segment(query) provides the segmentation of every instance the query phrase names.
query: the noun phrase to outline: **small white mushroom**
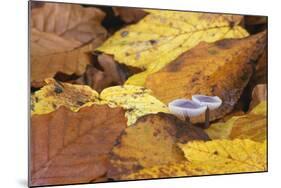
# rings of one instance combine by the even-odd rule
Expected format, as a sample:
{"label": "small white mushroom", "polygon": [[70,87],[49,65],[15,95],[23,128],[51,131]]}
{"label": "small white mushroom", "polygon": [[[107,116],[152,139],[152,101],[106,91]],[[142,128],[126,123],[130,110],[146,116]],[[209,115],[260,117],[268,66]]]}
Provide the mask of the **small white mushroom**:
{"label": "small white mushroom", "polygon": [[210,110],[214,110],[220,107],[222,103],[222,100],[217,96],[213,96],[197,95],[193,95],[192,98],[193,101],[200,105],[208,107],[205,113],[205,128],[208,128],[210,123],[209,121],[210,111]]}
{"label": "small white mushroom", "polygon": [[208,106],[203,106],[198,103],[191,100],[185,99],[176,99],[168,104],[169,109],[171,113],[172,113],[181,119],[183,119],[189,122],[190,121],[190,117],[198,116],[206,111],[207,107]]}

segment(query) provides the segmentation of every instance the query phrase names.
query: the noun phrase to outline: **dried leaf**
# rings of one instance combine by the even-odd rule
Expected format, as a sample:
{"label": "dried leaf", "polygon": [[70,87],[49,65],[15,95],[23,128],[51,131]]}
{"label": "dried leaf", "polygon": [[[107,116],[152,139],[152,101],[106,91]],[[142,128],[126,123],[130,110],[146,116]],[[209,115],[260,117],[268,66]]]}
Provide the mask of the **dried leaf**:
{"label": "dried leaf", "polygon": [[[153,95],[163,102],[167,103],[175,99],[182,98],[190,98],[196,94],[200,94],[212,96],[219,96],[223,102],[219,109],[211,111],[210,115],[210,119],[213,120],[220,118],[231,111],[240,97],[252,74],[254,65],[250,62],[257,58],[260,55],[264,48],[266,37],[266,33],[264,32],[257,35],[242,39],[226,39],[211,44],[205,43],[201,43],[196,47],[180,56],[174,61],[156,73],[149,75],[146,81],[145,86],[153,91]],[[204,115],[193,120],[193,122],[204,122]]]}
{"label": "dried leaf", "polygon": [[233,173],[250,172],[265,171],[267,170],[266,155],[266,141],[261,143],[252,141],[247,139],[237,139],[235,140],[216,140],[204,142],[202,141],[196,141],[190,142],[186,144],[179,144],[180,148],[184,151],[186,157],[190,163],[188,166],[188,169],[197,169],[201,173],[193,175],[210,174],[222,174]]}
{"label": "dried leaf", "polygon": [[[31,43],[31,77],[32,85],[36,87],[42,86],[44,82],[44,79],[53,77],[55,74],[60,72],[69,75],[75,74],[80,76],[84,72],[86,67],[91,61],[90,55],[88,53],[93,49],[93,45],[91,44],[86,45],[80,48],[76,48],[72,50],[73,46],[69,46],[68,44],[64,44],[65,40],[58,37],[52,34],[43,34],[43,36],[33,40],[33,37],[37,37],[37,31],[32,30]],[[70,51],[66,51],[66,47],[70,49]],[[47,40],[43,39],[47,37]],[[65,42],[68,43],[69,41]],[[50,51],[57,51],[53,52]]]}
{"label": "dried leaf", "polygon": [[117,145],[115,145],[112,151],[110,159],[111,165],[107,174],[109,178],[120,179],[121,177],[137,171],[144,168],[148,168],[157,165],[166,164],[185,160],[181,150],[177,147],[176,143],[186,143],[187,141],[200,139],[203,140],[208,140],[208,136],[199,128],[189,125],[186,123],[169,114],[161,113],[156,114],[152,114],[141,117],[135,124],[127,128],[122,134]]}
{"label": "dried leaf", "polygon": [[106,36],[106,31],[100,24],[104,16],[104,13],[98,9],[94,8],[84,8],[79,5],[51,3],[46,3],[41,7],[32,9],[31,14],[31,21],[32,25],[31,34],[31,77],[32,85],[36,87],[42,86],[44,79],[52,77],[59,72],[70,75],[75,74],[80,75],[85,71],[86,65],[90,63],[90,58],[89,53],[104,41]]}
{"label": "dried leaf", "polygon": [[104,19],[105,15],[101,10],[92,7],[88,8],[83,8],[82,6],[73,4],[49,3],[44,3],[44,6],[40,7],[41,8],[32,9],[31,14],[31,27],[36,29],[41,32],[52,33],[65,39],[78,41],[80,45],[89,42],[95,38],[98,37],[99,33],[98,31],[105,31],[100,24],[103,19]]}
{"label": "dried leaf", "polygon": [[259,84],[255,86],[252,92],[252,100],[250,105],[250,109],[252,109],[258,104],[263,101],[267,100],[267,85],[265,84]]}
{"label": "dried leaf", "polygon": [[57,109],[61,106],[65,106],[75,112],[81,108],[85,106],[90,106],[91,104],[88,102],[94,102],[98,103],[98,98],[99,94],[87,86],[75,85],[64,83],[57,82],[53,79],[47,79],[46,81],[47,85],[42,88],[34,93],[31,98],[31,107],[32,105],[31,111],[32,115],[37,114],[44,114],[49,113]]}
{"label": "dried leaf", "polygon": [[101,68],[99,68],[95,67],[95,64],[92,64],[88,65],[85,72],[80,78],[75,81],[75,83],[87,85],[99,92],[100,92],[105,88],[115,85],[123,85],[126,79],[126,73],[124,69],[122,69],[120,65],[114,61],[114,60],[111,56],[104,54],[100,54],[102,55],[98,55],[96,64],[98,64],[97,66]]}
{"label": "dried leaf", "polygon": [[263,84],[267,83],[267,70],[268,72],[267,67],[267,53],[265,50],[260,58],[259,58],[257,63],[255,72],[253,80],[254,83],[252,84]]}
{"label": "dried leaf", "polygon": [[117,138],[126,126],[126,119],[124,115],[124,111],[120,108],[110,108],[104,105],[96,105],[83,108],[77,112],[73,112],[68,109],[61,107],[57,110],[51,113],[42,115],[35,115],[31,117],[31,186],[55,185],[62,184],[83,183],[90,182],[105,175],[107,171],[109,163],[108,154],[114,145]]}
{"label": "dried leaf", "polygon": [[124,85],[126,86],[119,86],[111,87],[107,88],[101,92],[100,97],[102,101],[114,107],[116,106],[120,106],[126,109],[126,116],[128,119],[128,125],[131,125],[140,117],[147,114],[154,114],[160,112],[169,112],[169,111],[166,105],[161,102],[151,95],[151,91],[142,87],[129,85]]}
{"label": "dried leaf", "polygon": [[129,23],[133,23],[137,22],[141,19],[146,15],[147,15],[147,11],[146,13],[144,10],[137,8],[120,7],[115,7],[111,8],[113,9],[115,15],[120,17],[124,22]]}
{"label": "dried leaf", "polygon": [[126,83],[133,85],[143,85],[147,76],[148,75],[159,70],[176,58],[179,55],[195,46],[201,41],[212,42],[225,38],[243,38],[249,34],[241,27],[239,25],[243,17],[234,15],[209,14],[203,13],[156,10],[146,10],[151,13],[136,24],[124,28],[117,32],[102,45],[97,50],[114,56],[115,60],[119,62],[127,65],[144,69],[144,72],[132,76]]}
{"label": "dried leaf", "polygon": [[245,115],[239,116],[234,116],[225,122],[214,123],[207,129],[205,131],[209,136],[212,139],[234,139],[238,138],[243,139],[250,139],[256,141],[262,142],[266,139],[267,131],[267,111],[266,113],[267,106],[265,100],[258,105],[249,113]]}

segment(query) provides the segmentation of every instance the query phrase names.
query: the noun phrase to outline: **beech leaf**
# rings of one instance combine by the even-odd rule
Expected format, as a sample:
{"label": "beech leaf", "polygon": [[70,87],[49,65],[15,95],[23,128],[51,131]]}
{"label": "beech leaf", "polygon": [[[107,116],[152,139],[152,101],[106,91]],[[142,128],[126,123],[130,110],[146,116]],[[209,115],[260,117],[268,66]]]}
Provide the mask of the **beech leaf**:
{"label": "beech leaf", "polygon": [[118,106],[122,107],[127,110],[126,111],[126,116],[128,119],[128,125],[131,125],[136,122],[137,119],[142,116],[148,114],[154,114],[160,112],[169,112],[168,107],[163,103],[151,95],[151,91],[142,87],[130,85],[125,85],[123,86],[116,86],[107,88],[102,91],[100,95],[101,100],[106,103],[113,107]]}
{"label": "beech leaf", "polygon": [[182,53],[192,48],[202,41],[211,42],[226,38],[242,38],[248,36],[248,32],[239,26],[243,17],[235,15],[227,15],[187,12],[160,10],[145,10],[150,13],[136,24],[128,26],[117,32],[104,43],[97,50],[114,56],[115,60],[121,63],[131,66],[143,69],[144,71],[129,78],[126,83],[132,85],[144,85],[145,80],[148,75],[159,70],[172,61]]}
{"label": "beech leaf", "polygon": [[96,91],[92,89],[88,86],[82,85],[78,85],[66,83],[58,82],[53,79],[45,79],[46,85],[39,90],[34,93],[31,98],[31,109],[32,115],[37,114],[44,114],[49,113],[57,109],[61,106],[64,106],[75,112],[76,112],[83,107],[88,106],[95,104],[106,104],[112,107],[121,107],[126,110],[126,116],[128,120],[128,126],[133,124],[138,118],[147,114],[155,114],[159,112],[169,112],[168,107],[163,103],[151,95],[151,91],[142,87],[138,86],[129,86],[131,85],[109,87],[103,90],[100,94]]}
{"label": "beech leaf", "polygon": [[[202,43],[191,50],[184,53],[168,65],[159,71],[148,76],[145,85],[148,88],[152,90],[154,96],[165,103],[181,98],[190,98],[196,94],[221,97],[222,104],[218,109],[210,111],[210,120],[214,120],[222,117],[228,113],[231,112],[241,95],[243,90],[248,83],[253,71],[254,65],[251,61],[253,61],[262,53],[265,46],[266,38],[266,32],[264,32],[256,35],[241,39],[227,39],[215,42],[216,43]],[[204,122],[205,118],[203,114],[192,121],[195,122]]]}
{"label": "beech leaf", "polygon": [[209,140],[208,136],[199,128],[190,125],[178,119],[172,115],[159,112],[158,114],[150,114],[139,118],[135,124],[127,128],[122,134],[117,145],[115,145],[110,155],[111,165],[107,174],[108,178],[120,179],[121,177],[137,171],[144,168],[148,168],[157,165],[166,164],[185,160],[182,151],[177,147],[176,143],[185,143],[192,140]]}
{"label": "beech leaf", "polygon": [[240,116],[234,116],[229,119],[225,122],[220,122],[212,124],[209,128],[205,130],[211,139],[234,139],[238,138],[243,139],[251,139],[251,140],[263,142],[266,138],[267,132],[267,114],[266,107],[267,109],[267,104],[264,100],[263,102],[259,103],[252,111],[247,114]]}
{"label": "beech leaf", "polygon": [[201,142],[197,141],[191,142],[185,145],[181,145],[188,158],[188,161],[184,161],[176,163],[172,163],[163,165],[157,165],[149,168],[145,168],[131,174],[122,176],[122,180],[150,179],[157,178],[183,177],[187,176],[210,175],[219,174],[236,173],[247,172],[266,171],[266,147],[265,143],[260,143],[254,142],[250,140],[236,140],[232,141],[222,140],[216,141]]}
{"label": "beech leaf", "polygon": [[89,102],[94,102],[98,103],[99,99],[98,98],[99,94],[88,86],[76,85],[65,83],[57,82],[53,79],[45,79],[46,85],[42,88],[34,93],[31,97],[31,111],[32,115],[37,114],[46,114],[56,110],[61,106],[64,106],[75,112],[81,108],[85,106],[90,106]]}
{"label": "beech leaf", "polygon": [[124,115],[124,111],[120,108],[110,108],[105,105],[93,105],[93,106],[83,108],[77,112],[73,112],[63,106],[57,110],[48,114],[40,115],[33,115],[31,119],[31,151],[31,186],[36,186],[65,184],[82,183],[90,182],[105,175],[108,169],[109,163],[108,154],[112,148],[117,138],[126,126],[126,119]]}
{"label": "beech leaf", "polygon": [[263,143],[253,141],[248,139],[236,139],[234,140],[216,140],[204,142],[202,141],[196,141],[190,142],[186,144],[179,144],[180,148],[184,151],[186,159],[191,162],[190,163],[188,168],[193,169],[199,169],[205,174],[224,174],[231,173],[252,172],[265,171],[267,170],[266,155],[266,141],[261,142]]}
{"label": "beech leaf", "polygon": [[52,77],[57,73],[63,73],[69,75],[75,74],[80,75],[85,71],[86,65],[90,63],[90,52],[103,42],[106,37],[106,30],[101,26],[101,22],[105,16],[103,12],[96,8],[84,8],[80,5],[51,3],[44,3],[43,5],[37,8],[33,8],[31,12],[31,61],[31,79],[33,87],[41,87],[44,79]]}

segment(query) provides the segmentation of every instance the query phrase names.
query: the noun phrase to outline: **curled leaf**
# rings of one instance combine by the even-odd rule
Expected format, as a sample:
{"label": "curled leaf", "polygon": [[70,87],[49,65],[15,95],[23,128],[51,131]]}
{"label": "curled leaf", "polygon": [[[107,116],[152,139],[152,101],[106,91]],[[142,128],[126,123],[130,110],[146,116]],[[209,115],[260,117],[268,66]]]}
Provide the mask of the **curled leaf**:
{"label": "curled leaf", "polygon": [[250,106],[250,109],[252,109],[261,102],[267,100],[267,85],[265,84],[259,84],[255,86],[252,92],[252,98]]}
{"label": "curled leaf", "polygon": [[147,15],[147,11],[146,13],[144,10],[137,8],[121,7],[114,7],[112,8],[115,15],[120,17],[124,22],[129,23],[134,23],[138,21],[143,18],[143,17]]}

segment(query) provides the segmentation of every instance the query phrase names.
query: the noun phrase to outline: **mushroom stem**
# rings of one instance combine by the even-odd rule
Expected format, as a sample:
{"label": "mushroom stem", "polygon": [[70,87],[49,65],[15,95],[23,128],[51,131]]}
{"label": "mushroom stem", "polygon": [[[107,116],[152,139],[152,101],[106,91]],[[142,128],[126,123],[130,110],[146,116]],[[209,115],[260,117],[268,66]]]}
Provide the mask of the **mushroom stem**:
{"label": "mushroom stem", "polygon": [[205,124],[204,128],[209,128],[210,122],[209,123],[210,119],[209,121],[210,117],[210,111],[208,107],[207,108],[205,112]]}
{"label": "mushroom stem", "polygon": [[189,124],[190,126],[191,124],[190,117],[188,116],[185,117],[185,122]]}

